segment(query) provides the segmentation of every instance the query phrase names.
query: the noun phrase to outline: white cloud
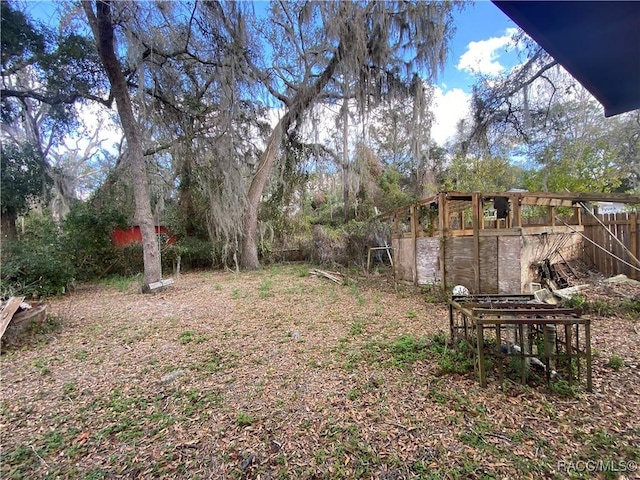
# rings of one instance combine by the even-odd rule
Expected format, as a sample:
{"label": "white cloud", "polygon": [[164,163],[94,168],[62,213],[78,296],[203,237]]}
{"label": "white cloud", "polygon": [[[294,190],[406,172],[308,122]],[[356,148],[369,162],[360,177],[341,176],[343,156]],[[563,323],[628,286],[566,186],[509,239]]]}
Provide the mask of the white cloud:
{"label": "white cloud", "polygon": [[509,27],[501,37],[492,37],[485,40],[470,42],[467,46],[466,52],[460,57],[457,68],[472,74],[481,74],[496,75],[504,71],[505,67],[499,63],[500,49],[511,50],[515,47],[511,43],[513,34],[518,30]]}
{"label": "white cloud", "polygon": [[431,130],[431,137],[437,144],[443,146],[456,132],[456,126],[460,119],[466,118],[470,111],[470,104],[471,94],[465,92],[461,89],[455,88],[445,92],[441,88],[436,87],[434,93],[434,104],[432,108],[435,116],[435,122]]}

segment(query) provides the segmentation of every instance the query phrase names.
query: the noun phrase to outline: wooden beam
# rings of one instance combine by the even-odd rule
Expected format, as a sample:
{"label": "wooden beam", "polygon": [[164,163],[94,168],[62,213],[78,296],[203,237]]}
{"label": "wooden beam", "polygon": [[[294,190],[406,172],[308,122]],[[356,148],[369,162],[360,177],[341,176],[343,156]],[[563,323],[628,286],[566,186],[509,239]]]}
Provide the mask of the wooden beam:
{"label": "wooden beam", "polygon": [[9,299],[3,307],[1,311],[0,320],[0,338],[3,336],[9,323],[10,323],[15,313],[23,301],[25,297],[21,296],[22,297],[10,297]]}
{"label": "wooden beam", "polygon": [[475,283],[474,294],[482,293],[480,290],[480,241],[479,236],[480,222],[483,216],[482,201],[479,193],[474,193],[472,200],[473,222],[473,259],[474,279]]}
{"label": "wooden beam", "polygon": [[446,268],[445,264],[446,254],[446,238],[448,230],[445,220],[446,216],[448,216],[448,211],[445,192],[438,195],[438,210],[439,218],[438,216],[439,232],[439,259],[442,288],[446,291],[447,286],[446,277]]}
{"label": "wooden beam", "polygon": [[[637,229],[638,221],[638,214],[635,212],[629,214],[630,230],[630,249],[633,256],[637,258],[639,257],[638,236],[638,227]],[[632,278],[639,280],[640,278],[640,272],[632,270]]]}

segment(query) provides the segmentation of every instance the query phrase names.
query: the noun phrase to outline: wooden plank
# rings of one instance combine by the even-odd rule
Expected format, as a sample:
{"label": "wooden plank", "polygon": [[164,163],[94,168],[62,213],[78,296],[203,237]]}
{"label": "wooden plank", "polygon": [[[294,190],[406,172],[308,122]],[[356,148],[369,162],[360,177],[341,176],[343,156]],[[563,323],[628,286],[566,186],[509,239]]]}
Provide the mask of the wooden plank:
{"label": "wooden plank", "polygon": [[[638,258],[640,250],[639,242],[638,229],[638,215],[635,211],[629,215],[629,227],[630,249],[633,255]],[[630,269],[632,274],[630,277],[640,281],[640,272],[634,269]]]}
{"label": "wooden plank", "polygon": [[7,302],[3,307],[1,312],[0,321],[0,339],[3,336],[9,323],[10,323],[15,313],[25,298],[24,296],[20,297],[10,297]]}
{"label": "wooden plank", "polygon": [[[478,293],[499,294],[498,281],[498,263],[500,259],[498,255],[498,247],[499,237],[481,237],[479,244],[479,277],[480,289]],[[514,291],[520,291],[519,282],[518,280],[518,288]]]}
{"label": "wooden plank", "polygon": [[143,290],[145,293],[149,293],[158,290],[160,290],[172,285],[175,281],[171,278],[167,279],[165,279],[147,284]]}
{"label": "wooden plank", "polygon": [[490,292],[481,292],[480,273],[480,241],[479,237],[480,221],[483,219],[481,202],[478,193],[474,193],[472,197],[473,239],[473,260],[472,267],[474,270],[474,293],[490,293]]}
{"label": "wooden plank", "polygon": [[497,294],[518,291],[522,291],[522,283],[521,246],[522,240],[518,237],[497,237]]}
{"label": "wooden plank", "polygon": [[416,240],[417,238],[418,226],[417,209],[415,204],[410,207],[411,228],[412,238],[413,261],[412,272],[412,280],[415,286],[418,284],[417,263],[417,244]]}
{"label": "wooden plank", "polygon": [[440,268],[442,288],[446,290],[447,286],[446,254],[446,248],[448,229],[446,228],[445,217],[448,213],[448,208],[446,204],[446,193],[440,193],[438,197],[439,225],[440,236],[439,255]]}

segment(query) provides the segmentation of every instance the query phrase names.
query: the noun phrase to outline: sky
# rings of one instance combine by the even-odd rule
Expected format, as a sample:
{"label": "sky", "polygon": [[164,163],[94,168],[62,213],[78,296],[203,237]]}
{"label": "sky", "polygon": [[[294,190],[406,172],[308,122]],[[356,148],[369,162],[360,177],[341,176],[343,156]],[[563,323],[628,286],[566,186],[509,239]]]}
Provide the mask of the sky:
{"label": "sky", "polygon": [[[455,134],[457,122],[468,114],[472,86],[478,73],[485,74],[497,74],[509,69],[518,63],[513,49],[509,49],[511,36],[515,31],[515,24],[489,0],[480,0],[473,2],[466,0],[462,10],[454,13],[455,32],[450,45],[450,51],[444,71],[437,79],[435,89],[433,110],[435,117],[435,123],[432,128],[432,139],[440,145],[444,145]],[[30,13],[46,21],[47,11],[51,17],[55,2],[45,1],[32,1],[27,3]],[[99,120],[93,111],[91,117]]]}
{"label": "sky", "polygon": [[456,125],[460,119],[465,117],[469,111],[471,92],[477,74],[488,74],[493,75],[507,71],[517,64],[518,60],[510,42],[512,36],[516,29],[516,25],[501,10],[488,0],[473,2],[465,2],[465,8],[454,15],[456,30],[450,46],[450,51],[444,71],[438,78],[436,82],[434,111],[436,122],[432,129],[432,139],[440,145],[444,145],[455,132]]}

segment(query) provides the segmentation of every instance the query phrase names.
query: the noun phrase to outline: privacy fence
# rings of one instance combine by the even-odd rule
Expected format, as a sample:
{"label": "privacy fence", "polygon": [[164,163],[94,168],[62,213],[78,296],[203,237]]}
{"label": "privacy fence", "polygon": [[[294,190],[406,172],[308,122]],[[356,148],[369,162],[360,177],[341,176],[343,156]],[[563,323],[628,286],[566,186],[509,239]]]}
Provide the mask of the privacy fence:
{"label": "privacy fence", "polygon": [[582,259],[587,263],[593,264],[603,275],[610,276],[623,274],[633,279],[640,280],[640,263],[638,259],[640,251],[640,219],[637,212],[629,213],[604,214],[593,217],[585,217],[583,221],[585,238],[582,253]]}

